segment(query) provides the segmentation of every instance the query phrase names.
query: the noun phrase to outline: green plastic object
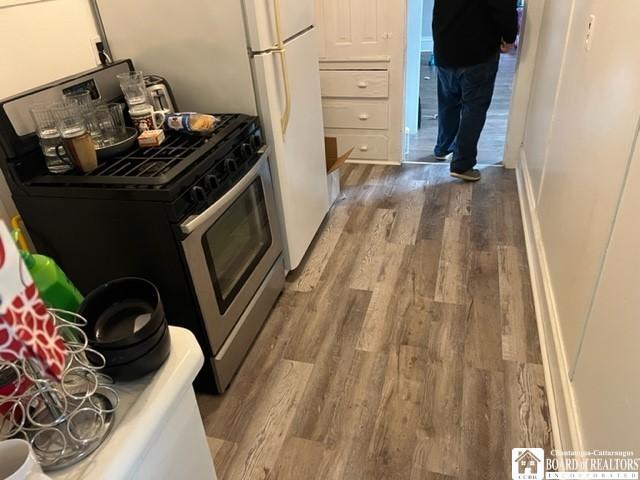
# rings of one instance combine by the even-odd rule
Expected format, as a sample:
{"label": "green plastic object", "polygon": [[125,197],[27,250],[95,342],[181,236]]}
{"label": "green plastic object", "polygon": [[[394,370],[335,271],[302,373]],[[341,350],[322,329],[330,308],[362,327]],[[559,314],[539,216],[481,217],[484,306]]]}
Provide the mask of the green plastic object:
{"label": "green plastic object", "polygon": [[[45,256],[22,251],[21,254],[38,290],[43,301],[49,307],[73,312],[77,312],[78,308],[83,300],[83,296],[77,289],[60,268],[51,258]],[[70,321],[74,320],[71,316],[61,315],[66,319]]]}

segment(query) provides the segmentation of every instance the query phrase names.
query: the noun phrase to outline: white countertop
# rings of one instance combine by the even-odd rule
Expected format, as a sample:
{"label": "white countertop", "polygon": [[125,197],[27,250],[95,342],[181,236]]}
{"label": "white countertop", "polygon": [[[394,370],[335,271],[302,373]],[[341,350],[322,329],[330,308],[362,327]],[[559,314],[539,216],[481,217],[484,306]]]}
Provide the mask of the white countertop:
{"label": "white countertop", "polygon": [[98,450],[86,459],[73,466],[63,470],[47,473],[54,479],[74,480],[86,478],[91,479],[112,479],[129,478],[130,472],[136,471],[139,462],[148,452],[149,446],[159,432],[173,404],[188,390],[192,388],[191,384],[204,362],[203,354],[193,334],[186,329],[170,326],[171,344],[171,353],[164,365],[156,372],[136,381],[117,383],[115,387],[120,396],[120,403],[115,414],[115,423],[110,435],[105,442]]}

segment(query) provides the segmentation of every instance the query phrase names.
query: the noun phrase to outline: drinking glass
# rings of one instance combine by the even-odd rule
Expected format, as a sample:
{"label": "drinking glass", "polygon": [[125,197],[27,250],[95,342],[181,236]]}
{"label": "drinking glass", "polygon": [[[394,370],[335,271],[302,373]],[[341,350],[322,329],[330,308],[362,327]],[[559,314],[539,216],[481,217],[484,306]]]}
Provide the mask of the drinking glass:
{"label": "drinking glass", "polygon": [[148,103],[147,92],[142,71],[131,71],[119,74],[117,76],[120,83],[121,90],[122,90],[128,105],[131,106],[146,103]]}
{"label": "drinking glass", "polygon": [[85,107],[89,108],[92,106],[93,102],[91,94],[88,90],[78,90],[80,91],[71,92],[64,95],[66,101],[74,102]]}
{"label": "drinking glass", "polygon": [[60,144],[61,140],[60,133],[57,128],[55,119],[49,106],[44,104],[36,104],[31,109],[31,114],[34,120],[36,127],[35,131],[38,137],[42,152],[44,155],[47,168],[51,173],[63,173],[71,170],[73,166],[70,160],[66,157],[59,156],[56,152],[56,147]]}
{"label": "drinking glass", "polygon": [[55,148],[58,155],[63,145],[65,150],[72,160],[75,166],[85,172],[93,171],[97,166],[97,157],[94,143],[86,125],[85,115],[83,113],[83,106],[73,102],[68,101],[53,105],[52,109],[53,115],[56,121],[56,125],[63,141]]}
{"label": "drinking glass", "polygon": [[70,138],[78,136],[86,132],[87,129],[83,115],[83,107],[75,101],[71,100],[62,102],[51,105],[51,110],[55,120],[57,128],[63,138]]}
{"label": "drinking glass", "polygon": [[126,128],[124,114],[123,112],[124,108],[123,104],[119,103],[108,103],[98,107],[99,110],[104,110],[108,111],[110,118],[111,126],[120,140],[122,138],[126,135]]}
{"label": "drinking glass", "polygon": [[123,111],[123,105],[117,103],[103,104],[84,115],[93,141],[97,148],[101,148],[112,145],[122,140],[125,136],[125,127]]}
{"label": "drinking glass", "polygon": [[83,114],[84,119],[92,140],[97,149],[112,143],[113,143],[109,136],[108,128],[105,124],[110,122],[105,116],[103,112],[96,109],[92,109]]}

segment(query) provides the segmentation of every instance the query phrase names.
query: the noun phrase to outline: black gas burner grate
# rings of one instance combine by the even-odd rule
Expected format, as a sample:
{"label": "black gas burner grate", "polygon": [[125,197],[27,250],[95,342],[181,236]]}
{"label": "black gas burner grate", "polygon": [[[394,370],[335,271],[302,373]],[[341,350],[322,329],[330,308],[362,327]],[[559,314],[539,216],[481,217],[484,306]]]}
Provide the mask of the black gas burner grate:
{"label": "black gas burner grate", "polygon": [[182,172],[203,157],[210,150],[233,137],[235,131],[244,127],[251,118],[243,115],[217,115],[218,121],[213,132],[207,135],[166,132],[166,140],[160,147],[143,149],[138,147],[123,155],[103,162],[96,170],[87,173],[75,172],[55,175],[49,174],[38,177],[31,181],[32,185],[50,184],[136,186],[155,186],[167,184]]}

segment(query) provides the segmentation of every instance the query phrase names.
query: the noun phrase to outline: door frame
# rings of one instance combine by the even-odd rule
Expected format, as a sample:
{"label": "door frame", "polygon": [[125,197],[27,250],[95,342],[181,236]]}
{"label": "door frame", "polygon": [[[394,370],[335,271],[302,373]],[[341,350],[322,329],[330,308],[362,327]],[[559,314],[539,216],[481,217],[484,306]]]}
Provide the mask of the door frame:
{"label": "door frame", "polygon": [[[505,168],[514,169],[518,164],[521,147],[523,143],[529,107],[529,102],[535,70],[539,36],[546,0],[526,0],[524,8],[522,26],[516,64],[516,72],[513,82],[513,88],[507,129],[505,141],[505,150],[503,158],[503,164]],[[405,86],[406,89],[407,66],[406,59],[407,55],[409,38],[408,24],[411,11],[412,0],[405,0],[406,11],[405,20],[405,28],[403,34],[405,46],[404,58],[405,64],[403,69]],[[403,120],[403,130],[405,132],[407,112],[407,93],[405,89],[403,96],[405,100]],[[408,151],[408,137],[404,134],[403,143],[403,152]]]}
{"label": "door frame", "polygon": [[536,61],[540,32],[545,5],[547,0],[526,0],[523,14],[522,27],[517,55],[516,72],[513,83],[513,88],[507,127],[503,164],[505,168],[515,169],[519,163],[520,150],[524,142],[532,86],[535,73]]}

